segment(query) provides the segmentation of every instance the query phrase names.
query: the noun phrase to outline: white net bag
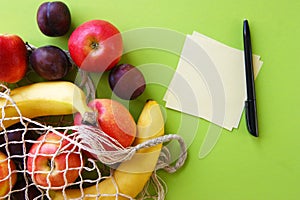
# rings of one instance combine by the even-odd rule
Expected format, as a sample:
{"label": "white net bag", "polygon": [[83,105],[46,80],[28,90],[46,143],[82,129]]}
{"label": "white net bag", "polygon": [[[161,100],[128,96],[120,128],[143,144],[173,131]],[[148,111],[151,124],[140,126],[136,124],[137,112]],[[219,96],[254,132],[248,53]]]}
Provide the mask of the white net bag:
{"label": "white net bag", "polygon": [[[10,90],[1,84],[0,95],[0,162],[0,199],[85,199],[89,198],[94,199],[164,199],[167,188],[163,181],[157,176],[156,171],[162,169],[172,173],[182,166],[187,156],[184,141],[180,136],[172,134],[151,138],[138,139],[134,146],[123,148],[116,139],[110,137],[97,127],[85,125],[75,126],[52,126],[37,119],[30,119],[24,116],[10,95]],[[169,150],[161,144],[175,139],[180,143],[181,153],[175,164],[171,165],[171,156]],[[93,159],[85,156],[88,152],[98,159]],[[6,112],[15,113],[15,116],[8,116]],[[134,184],[131,188],[129,183]]]}

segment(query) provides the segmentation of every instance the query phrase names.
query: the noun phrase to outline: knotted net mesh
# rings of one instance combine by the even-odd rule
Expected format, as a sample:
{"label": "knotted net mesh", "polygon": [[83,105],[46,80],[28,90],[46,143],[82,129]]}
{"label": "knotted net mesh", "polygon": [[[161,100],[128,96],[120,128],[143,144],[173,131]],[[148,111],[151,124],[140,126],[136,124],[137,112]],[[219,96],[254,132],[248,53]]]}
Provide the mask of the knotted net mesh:
{"label": "knotted net mesh", "polygon": [[[10,96],[10,90],[1,84],[0,93],[0,152],[0,199],[84,199],[88,197],[92,197],[102,199],[164,199],[167,189],[166,185],[161,178],[157,175],[156,170],[163,169],[172,173],[182,166],[186,158],[186,148],[183,140],[180,136],[172,134],[166,135],[145,141],[137,145],[125,148],[120,145],[118,141],[112,138],[96,127],[84,125],[76,126],[64,126],[55,125],[44,118],[34,119],[25,118],[18,107]],[[172,163],[170,152],[166,146],[161,149],[157,160],[154,164],[153,169],[140,172],[149,174],[150,178],[138,194],[133,196],[121,191],[116,174],[120,171],[119,167],[124,163],[130,161],[145,148],[152,147],[172,140],[177,140],[181,149],[181,154],[175,163]],[[135,177],[128,174],[134,174],[138,171],[125,171],[120,173],[122,175],[127,174],[128,178]],[[9,109],[13,109],[17,115],[9,117],[5,114]],[[134,163],[138,166],[142,165],[144,161],[140,159],[141,163]],[[144,163],[145,166],[151,166],[151,163]],[[87,154],[92,155],[87,158]],[[9,126],[6,124],[14,124]]]}

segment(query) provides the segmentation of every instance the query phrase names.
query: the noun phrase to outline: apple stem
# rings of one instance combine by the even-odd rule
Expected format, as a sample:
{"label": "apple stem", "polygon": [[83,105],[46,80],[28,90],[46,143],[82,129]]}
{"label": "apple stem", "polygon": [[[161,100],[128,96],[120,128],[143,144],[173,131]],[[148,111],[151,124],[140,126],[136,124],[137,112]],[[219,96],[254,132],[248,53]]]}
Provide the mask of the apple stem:
{"label": "apple stem", "polygon": [[83,116],[82,117],[82,124],[88,125],[90,126],[99,127],[97,119],[98,118],[97,113],[98,112],[85,112]]}

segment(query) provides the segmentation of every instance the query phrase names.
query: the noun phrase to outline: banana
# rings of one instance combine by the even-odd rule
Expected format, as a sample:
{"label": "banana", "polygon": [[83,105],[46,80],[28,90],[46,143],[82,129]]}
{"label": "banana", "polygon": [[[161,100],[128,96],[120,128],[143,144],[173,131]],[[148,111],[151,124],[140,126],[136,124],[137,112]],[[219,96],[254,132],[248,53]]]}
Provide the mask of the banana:
{"label": "banana", "polygon": [[[50,191],[50,195],[53,200],[69,199],[81,198],[85,200],[97,199],[106,200],[112,200],[116,199],[122,200],[129,199],[124,196],[129,196],[134,199],[142,190],[153,172],[157,162],[162,146],[161,144],[155,146],[139,150],[135,154],[131,159],[120,164],[120,165],[114,172],[112,176],[95,185],[83,189],[83,192],[79,189],[66,189],[64,194],[62,190],[56,190]],[[150,139],[164,135],[164,120],[159,106],[156,101],[149,100],[145,105],[139,117],[137,124],[138,130],[138,134],[134,144],[134,146]],[[117,192],[118,196],[116,197]]]}
{"label": "banana", "polygon": [[[79,112],[83,114],[92,110],[86,105],[86,100],[84,92],[78,87],[74,84],[70,82],[64,81],[54,81],[52,82],[44,82],[36,83],[14,89],[10,92],[10,96],[12,101],[8,101],[4,98],[0,98],[0,108],[5,110],[0,113],[0,119],[5,127],[8,127],[20,121],[20,119],[10,120],[2,120],[4,118],[19,117],[19,113],[13,105],[12,107],[13,102],[17,105],[23,117],[32,118],[44,116],[59,115],[64,115],[71,114],[75,112]],[[2,116],[4,112],[6,116]],[[4,129],[0,126],[0,130]]]}

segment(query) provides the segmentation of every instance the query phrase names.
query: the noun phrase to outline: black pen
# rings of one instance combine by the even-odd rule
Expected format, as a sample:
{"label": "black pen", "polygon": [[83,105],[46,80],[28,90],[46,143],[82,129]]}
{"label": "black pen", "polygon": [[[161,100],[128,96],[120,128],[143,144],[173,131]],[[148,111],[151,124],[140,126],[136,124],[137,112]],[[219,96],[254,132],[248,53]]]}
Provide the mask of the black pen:
{"label": "black pen", "polygon": [[258,137],[258,122],[257,118],[256,99],[255,91],[254,76],[253,68],[252,53],[251,41],[249,25],[247,20],[244,20],[243,27],[244,50],[245,68],[246,83],[247,93],[247,98],[245,102],[245,110],[247,126],[249,133],[256,137]]}

